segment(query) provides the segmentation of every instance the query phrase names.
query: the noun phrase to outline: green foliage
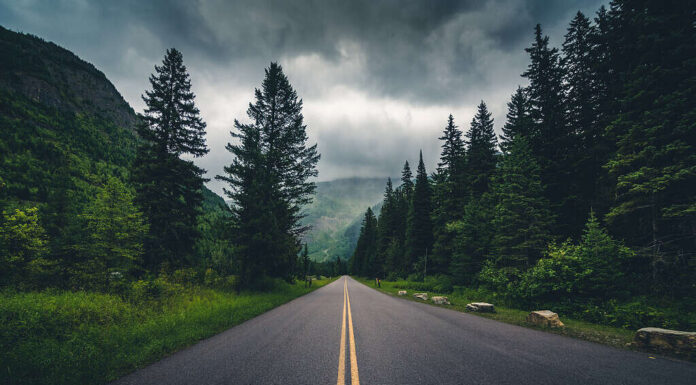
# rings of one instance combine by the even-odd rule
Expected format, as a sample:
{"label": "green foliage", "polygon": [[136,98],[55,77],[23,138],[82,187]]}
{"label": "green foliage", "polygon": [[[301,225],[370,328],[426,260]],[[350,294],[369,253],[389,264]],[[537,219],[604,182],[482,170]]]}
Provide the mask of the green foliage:
{"label": "green foliage", "polygon": [[431,196],[431,189],[421,152],[419,157],[419,161],[413,195],[409,207],[407,219],[405,250],[405,259],[404,264],[406,268],[406,272],[420,271],[424,268],[425,258],[428,251],[432,253],[433,236],[431,214],[432,207]]}
{"label": "green foliage", "polygon": [[636,290],[634,281],[637,277],[629,270],[634,264],[635,253],[610,237],[601,226],[592,212],[585,228],[585,232],[579,244],[575,245],[566,242],[558,246],[551,246],[546,257],[539,260],[535,266],[525,272],[519,286],[517,295],[528,300],[543,301],[581,300],[590,298],[603,299],[625,297],[628,292]]}
{"label": "green foliage", "polygon": [[112,294],[54,291],[19,293],[0,291],[0,378],[11,378],[14,384],[101,384],[106,383],[184,347],[215,334],[327,284],[329,280],[315,281],[311,288],[274,281],[268,292],[245,292],[238,294],[229,291],[215,290],[194,286],[186,288],[161,278],[150,281],[135,281],[129,294],[124,297]]}
{"label": "green foliage", "polygon": [[302,208],[311,203],[316,184],[309,178],[317,176],[316,165],[320,157],[315,146],[306,146],[307,136],[302,113],[302,102],[278,63],[271,63],[266,72],[261,89],[256,90],[254,103],[249,105],[248,113],[251,123],[243,124],[235,120],[236,131],[231,133],[236,143],[229,143],[226,147],[234,157],[232,163],[224,168],[225,175],[215,177],[229,184],[230,189],[225,191],[228,197],[233,200],[233,220],[229,228],[237,248],[240,268],[239,272],[242,285],[250,284],[257,278],[265,275],[290,279],[294,273],[301,238],[308,229],[301,221],[303,217]]}
{"label": "green foliage", "polygon": [[89,241],[82,251],[97,263],[103,266],[100,270],[107,272],[120,272],[127,273],[139,269],[142,263],[143,243],[149,229],[142,215],[134,205],[134,193],[127,188],[120,180],[114,177],[108,177],[94,199],[88,203],[82,215]]}
{"label": "green foliage", "polygon": [[208,152],[204,137],[206,124],[199,117],[199,111],[194,102],[195,96],[191,90],[191,84],[181,53],[175,49],[168,49],[161,66],[155,66],[155,73],[150,78],[151,88],[143,98],[146,108],[138,132],[144,140],[139,147],[132,177],[137,193],[137,203],[149,222],[149,236],[146,243],[146,267],[156,270],[163,262],[175,267],[184,265],[186,256],[191,255],[197,236],[197,219],[200,209],[205,171],[196,166],[192,161],[181,159],[182,154],[200,158]]}
{"label": "green foliage", "polygon": [[45,232],[39,222],[37,207],[24,210],[17,209],[12,213],[2,212],[2,218],[0,222],[0,284],[12,284],[22,287],[30,287],[41,284],[41,282],[55,272],[55,264],[46,258],[48,251]]}
{"label": "green foliage", "polygon": [[521,268],[529,266],[537,260],[550,238],[551,214],[548,209],[548,203],[544,198],[539,173],[539,168],[524,137],[515,136],[509,146],[509,151],[503,158],[493,187],[496,202],[493,223],[495,234],[493,238],[493,260],[498,267],[514,267]]}

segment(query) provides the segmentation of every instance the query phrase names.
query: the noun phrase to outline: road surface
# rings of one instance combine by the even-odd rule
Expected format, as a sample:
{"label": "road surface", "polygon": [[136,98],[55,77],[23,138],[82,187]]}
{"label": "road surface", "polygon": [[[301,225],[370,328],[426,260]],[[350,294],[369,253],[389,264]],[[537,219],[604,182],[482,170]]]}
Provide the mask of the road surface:
{"label": "road surface", "polygon": [[115,384],[353,384],[649,384],[696,384],[696,364],[635,352],[627,351],[531,329],[506,324],[476,316],[385,295],[345,276],[324,287],[270,311],[118,380]]}

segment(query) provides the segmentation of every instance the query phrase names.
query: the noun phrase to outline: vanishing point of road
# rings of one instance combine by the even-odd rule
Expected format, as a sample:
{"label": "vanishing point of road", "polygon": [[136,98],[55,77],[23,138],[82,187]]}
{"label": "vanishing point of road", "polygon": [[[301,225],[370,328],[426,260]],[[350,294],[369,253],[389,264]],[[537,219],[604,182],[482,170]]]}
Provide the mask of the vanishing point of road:
{"label": "vanishing point of road", "polygon": [[696,384],[696,364],[642,353],[624,350],[504,323],[443,308],[393,297],[374,290],[348,277],[343,277],[335,282],[181,351],[119,380],[115,384],[338,384],[536,384]]}

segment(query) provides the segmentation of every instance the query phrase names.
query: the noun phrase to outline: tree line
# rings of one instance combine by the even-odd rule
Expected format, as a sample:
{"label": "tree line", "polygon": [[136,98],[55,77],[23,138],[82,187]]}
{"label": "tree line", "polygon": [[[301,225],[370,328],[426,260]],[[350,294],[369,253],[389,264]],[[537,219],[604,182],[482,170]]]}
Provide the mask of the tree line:
{"label": "tree line", "polygon": [[[320,157],[315,146],[308,146],[301,102],[278,63],[273,63],[265,70],[265,78],[248,110],[249,124],[236,121],[231,143],[227,145],[233,159],[218,178],[228,183],[227,196],[233,201],[229,206],[204,187],[206,173],[191,160],[209,153],[205,137],[206,124],[201,117],[181,52],[170,48],[149,79],[150,87],[142,97],[146,107],[138,120],[135,154],[118,165],[103,161],[94,165],[85,157],[71,156],[65,162],[82,163],[82,167],[59,167],[42,203],[23,202],[16,193],[19,189],[0,179],[0,284],[27,289],[55,286],[77,289],[107,289],[128,281],[161,275],[195,276],[200,281],[234,275],[236,288],[251,287],[269,277],[289,280],[306,273],[298,262],[302,236],[307,228],[301,225],[302,210],[311,200],[316,185],[308,179],[317,175],[316,165]],[[19,102],[3,99],[3,107],[18,109]]]}
{"label": "tree line", "polygon": [[440,275],[455,285],[480,286],[528,300],[602,299],[642,295],[657,295],[677,298],[696,295],[696,60],[696,36],[693,6],[684,2],[612,0],[607,9],[602,5],[592,20],[579,11],[571,20],[560,49],[550,45],[539,24],[534,29],[527,68],[522,74],[529,85],[517,88],[511,97],[501,136],[496,136],[490,111],[483,100],[465,133],[450,114],[440,139],[442,151],[436,171],[427,175],[421,154],[414,182],[408,161],[404,166],[400,185],[396,189],[388,179],[379,219],[370,208],[363,218],[360,236],[348,268],[357,275],[422,280],[425,275]]}

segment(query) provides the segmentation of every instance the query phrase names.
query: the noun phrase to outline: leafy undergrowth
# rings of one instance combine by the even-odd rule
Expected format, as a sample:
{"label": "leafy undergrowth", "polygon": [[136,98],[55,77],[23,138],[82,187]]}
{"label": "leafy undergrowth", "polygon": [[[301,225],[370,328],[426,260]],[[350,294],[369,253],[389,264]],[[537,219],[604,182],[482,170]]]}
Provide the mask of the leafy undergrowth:
{"label": "leafy undergrowth", "polygon": [[[460,289],[446,294],[428,291],[428,296],[445,295],[453,305],[436,305],[464,312],[467,304],[473,302],[489,302],[494,304],[496,308],[496,313],[470,313],[475,315],[508,323],[537,329],[621,348],[627,348],[632,341],[634,331],[615,327],[596,324],[572,319],[565,317],[559,312],[559,316],[564,324],[565,328],[543,328],[527,323],[526,318],[531,310],[545,310],[543,309],[535,309],[523,310],[500,306],[494,293],[473,289]],[[391,295],[397,295],[399,290],[408,290],[408,295],[400,298],[421,302],[423,301],[414,299],[412,295],[415,291],[409,288],[413,287],[412,282],[402,281],[391,282],[381,281],[381,288],[376,288],[373,280],[357,278],[357,280],[371,287]]]}
{"label": "leafy undergrowth", "polygon": [[278,283],[267,292],[243,292],[238,295],[232,292],[196,287],[183,288],[173,295],[155,300],[125,300],[117,295],[88,292],[70,292],[52,291],[21,293],[0,292],[0,384],[99,384],[110,381],[155,361],[195,342],[211,336],[329,283],[329,279],[314,282],[312,288],[304,288],[302,281],[295,284]]}

